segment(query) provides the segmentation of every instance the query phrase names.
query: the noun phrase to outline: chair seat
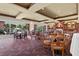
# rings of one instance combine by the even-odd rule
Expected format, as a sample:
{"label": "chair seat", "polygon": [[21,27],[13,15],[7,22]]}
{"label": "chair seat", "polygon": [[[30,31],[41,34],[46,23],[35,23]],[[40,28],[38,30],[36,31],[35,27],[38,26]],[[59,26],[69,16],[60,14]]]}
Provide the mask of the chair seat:
{"label": "chair seat", "polygon": [[44,43],[50,43],[52,41],[48,40],[44,40]]}
{"label": "chair seat", "polygon": [[55,49],[59,50],[63,48],[64,47],[53,47],[53,49]]}
{"label": "chair seat", "polygon": [[50,40],[44,40],[43,43],[43,47],[47,47],[46,48],[50,47],[51,43]]}

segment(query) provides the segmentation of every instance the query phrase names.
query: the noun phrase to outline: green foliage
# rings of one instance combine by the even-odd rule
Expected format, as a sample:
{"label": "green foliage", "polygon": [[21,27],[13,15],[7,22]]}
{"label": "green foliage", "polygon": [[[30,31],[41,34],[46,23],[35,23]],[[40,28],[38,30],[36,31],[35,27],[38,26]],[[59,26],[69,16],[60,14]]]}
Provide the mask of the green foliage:
{"label": "green foliage", "polygon": [[23,26],[23,29],[27,29],[26,26]]}
{"label": "green foliage", "polygon": [[24,27],[23,25],[23,29],[28,29],[29,27],[29,25],[27,23]]}
{"label": "green foliage", "polygon": [[11,26],[8,24],[3,25],[6,27],[4,28],[9,28]]}
{"label": "green foliage", "polygon": [[[8,34],[9,32],[10,25],[8,24],[3,25],[6,27],[4,29]],[[2,34],[2,29],[1,32]]]}
{"label": "green foliage", "polygon": [[43,31],[43,27],[41,26],[37,28],[38,33],[39,32],[42,32]]}
{"label": "green foliage", "polygon": [[11,23],[11,28],[16,28],[16,25],[12,24]]}
{"label": "green foliage", "polygon": [[18,28],[22,28],[22,25],[19,24],[17,27]]}
{"label": "green foliage", "polygon": [[5,30],[0,29],[0,34],[5,34],[4,31]]}

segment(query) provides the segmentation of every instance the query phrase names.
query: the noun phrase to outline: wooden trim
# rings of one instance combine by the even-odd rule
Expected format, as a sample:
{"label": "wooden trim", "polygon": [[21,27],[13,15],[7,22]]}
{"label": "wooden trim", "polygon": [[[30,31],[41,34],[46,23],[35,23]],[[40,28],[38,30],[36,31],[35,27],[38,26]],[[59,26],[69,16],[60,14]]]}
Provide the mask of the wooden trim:
{"label": "wooden trim", "polygon": [[[73,19],[62,20],[57,20],[60,21],[66,21],[77,20],[79,18],[75,18]],[[44,22],[47,23],[54,23],[52,22]]]}
{"label": "wooden trim", "polygon": [[38,22],[48,21],[49,20],[42,20]]}
{"label": "wooden trim", "polygon": [[16,18],[16,16],[6,15],[8,14],[2,14],[0,13],[1,16],[12,17],[12,18]]}
{"label": "wooden trim", "polygon": [[25,20],[37,22],[41,22],[40,21],[31,19],[25,18],[22,19]]}
{"label": "wooden trim", "polygon": [[42,20],[40,21],[31,19],[25,18],[23,18],[23,20],[27,20],[31,21],[38,22],[49,21],[47,20]]}
{"label": "wooden trim", "polygon": [[63,18],[72,16],[77,15],[78,15],[78,13],[74,13],[76,14],[73,14],[62,16],[54,18],[55,19]]}
{"label": "wooden trim", "polygon": [[67,19],[63,20],[65,19],[61,20],[57,20],[60,21],[69,21],[74,20],[78,20],[78,18],[73,18],[75,19]]}

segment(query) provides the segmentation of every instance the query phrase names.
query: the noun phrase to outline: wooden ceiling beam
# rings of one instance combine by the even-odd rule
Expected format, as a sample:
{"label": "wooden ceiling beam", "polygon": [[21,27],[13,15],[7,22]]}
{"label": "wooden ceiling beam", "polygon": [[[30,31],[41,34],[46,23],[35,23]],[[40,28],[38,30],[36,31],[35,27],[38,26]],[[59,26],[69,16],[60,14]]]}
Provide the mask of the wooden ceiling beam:
{"label": "wooden ceiling beam", "polygon": [[54,18],[54,19],[58,19],[68,17],[76,15],[78,15],[78,13],[74,13],[76,14],[73,14],[62,16]]}
{"label": "wooden ceiling beam", "polygon": [[31,19],[25,18],[22,19],[25,20],[37,22],[41,22],[40,21]]}
{"label": "wooden ceiling beam", "polygon": [[16,16],[13,16],[5,14],[0,13],[1,16],[5,16],[9,17],[16,18]]}
{"label": "wooden ceiling beam", "polygon": [[27,20],[31,21],[38,22],[49,21],[47,20],[42,20],[40,21],[31,19],[25,18],[23,18],[23,20]]}
{"label": "wooden ceiling beam", "polygon": [[71,19],[59,20],[60,21],[69,21],[74,20],[78,20],[78,18],[75,18]]}
{"label": "wooden ceiling beam", "polygon": [[[13,3],[26,9],[29,9],[31,5],[32,6],[32,3],[29,3],[29,5],[27,7],[25,5],[24,6],[23,5],[21,5],[21,3]],[[25,3],[24,4],[25,4]],[[27,4],[27,3],[26,4]]]}

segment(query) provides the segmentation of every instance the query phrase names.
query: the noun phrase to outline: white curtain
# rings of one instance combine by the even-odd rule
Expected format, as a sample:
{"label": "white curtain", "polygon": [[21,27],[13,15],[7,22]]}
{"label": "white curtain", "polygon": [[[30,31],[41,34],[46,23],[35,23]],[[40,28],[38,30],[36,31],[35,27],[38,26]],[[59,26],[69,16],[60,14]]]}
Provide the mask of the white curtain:
{"label": "white curtain", "polygon": [[79,33],[74,33],[72,39],[70,50],[70,53],[74,56],[79,56]]}

